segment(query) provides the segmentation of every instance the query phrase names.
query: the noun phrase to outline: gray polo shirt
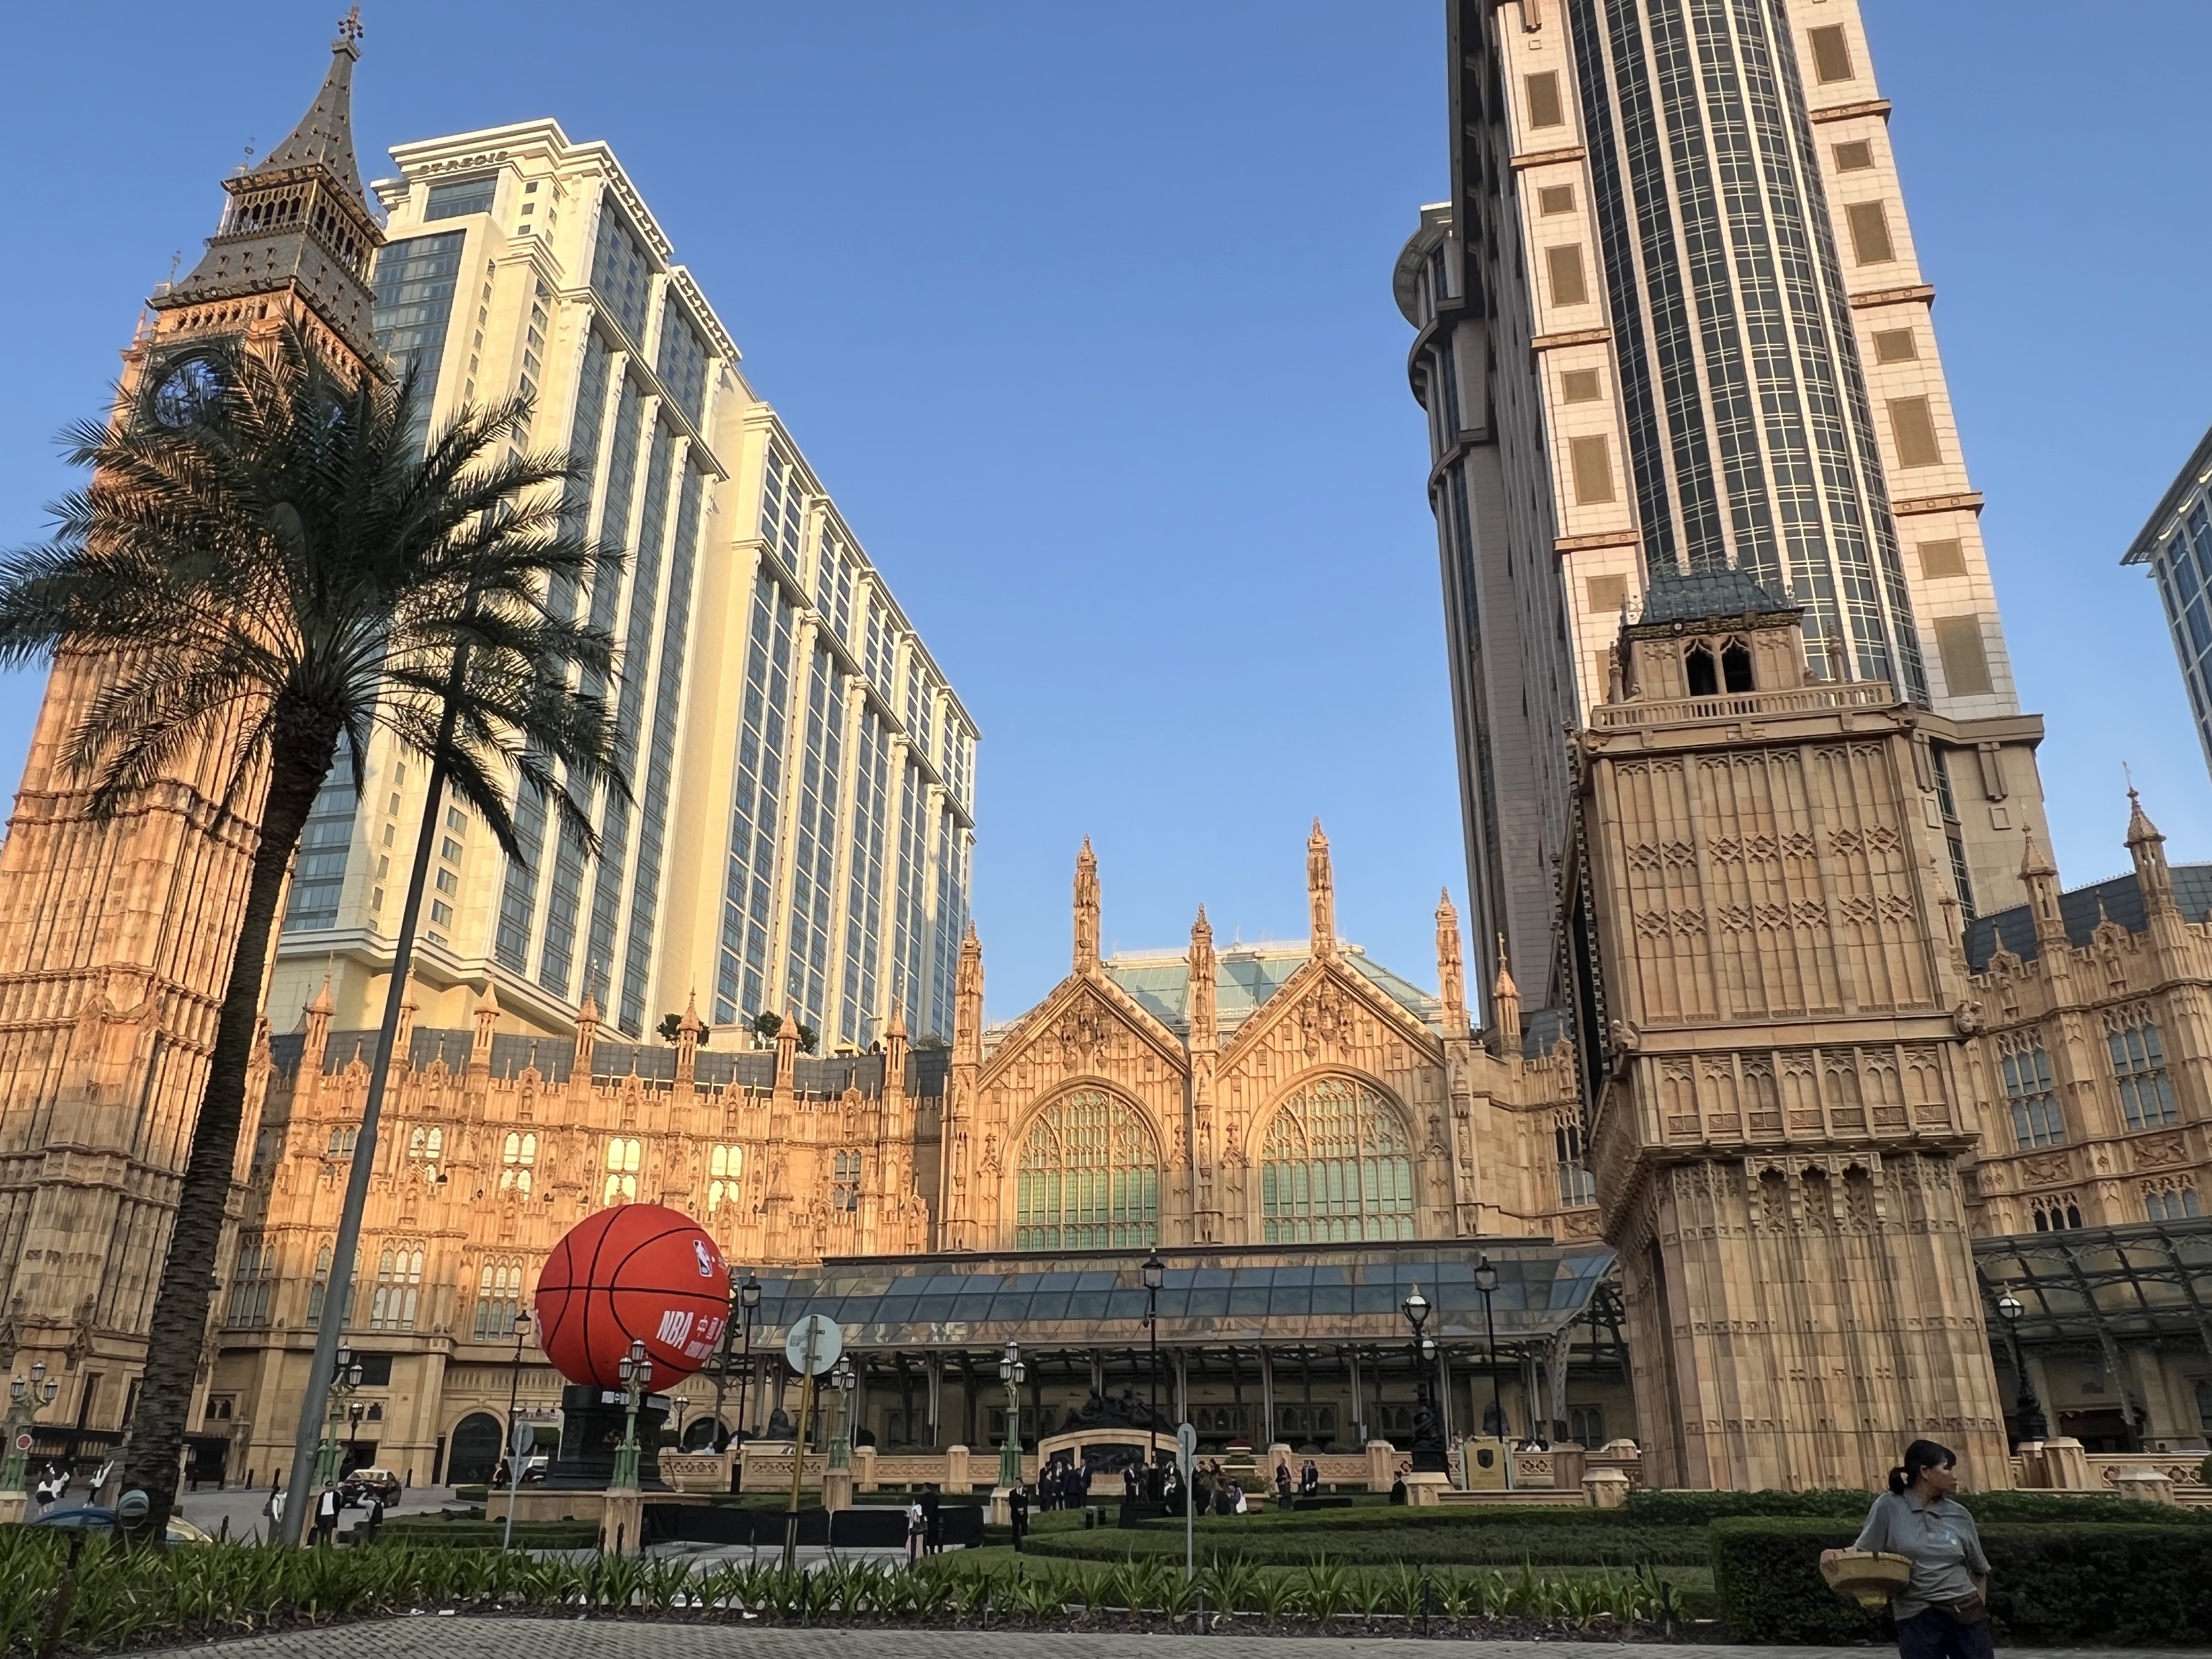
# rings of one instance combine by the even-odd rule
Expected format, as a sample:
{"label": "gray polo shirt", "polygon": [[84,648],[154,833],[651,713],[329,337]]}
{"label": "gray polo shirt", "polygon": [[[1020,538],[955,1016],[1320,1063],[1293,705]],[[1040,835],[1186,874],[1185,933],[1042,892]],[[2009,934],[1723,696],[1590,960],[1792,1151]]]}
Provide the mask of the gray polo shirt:
{"label": "gray polo shirt", "polygon": [[1943,1497],[1923,1507],[1911,1495],[1884,1492],[1874,1500],[1855,1548],[1901,1554],[1911,1562],[1910,1581],[1892,1602],[1892,1613],[1899,1620],[1912,1617],[1937,1604],[1955,1601],[1976,1594],[1974,1575],[1986,1576],[1990,1570],[1972,1514],[1954,1500]]}

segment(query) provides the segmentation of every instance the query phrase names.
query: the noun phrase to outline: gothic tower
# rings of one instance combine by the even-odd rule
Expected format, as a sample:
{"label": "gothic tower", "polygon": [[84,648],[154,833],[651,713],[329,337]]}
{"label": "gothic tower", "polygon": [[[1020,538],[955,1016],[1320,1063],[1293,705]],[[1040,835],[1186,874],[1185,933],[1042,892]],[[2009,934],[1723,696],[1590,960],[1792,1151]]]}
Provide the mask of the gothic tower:
{"label": "gothic tower", "polygon": [[1588,869],[1569,872],[1600,971],[1583,995],[1599,1200],[1606,1237],[1620,1250],[1647,1474],[1655,1486],[1726,1488],[1878,1486],[1906,1439],[1925,1435],[1957,1449],[1972,1483],[2007,1485],[2007,1446],[1970,1245],[1958,1163],[1974,1143],[1976,1121],[1966,1039],[1978,1025],[1963,959],[1922,714],[1883,681],[1808,680],[1800,608],[1773,599],[1747,574],[1731,569],[1655,579],[1640,621],[1621,628],[1622,694],[1595,709],[1578,742],[1577,834]]}
{"label": "gothic tower", "polygon": [[[91,782],[63,758],[73,729],[106,677],[106,660],[64,651],[53,666],[0,861],[0,1294],[7,1306],[0,1372],[19,1352],[45,1357],[64,1378],[64,1396],[48,1416],[112,1439],[128,1416],[129,1376],[137,1370],[248,878],[253,799],[221,806],[228,761],[222,744],[179,757],[168,778],[103,821],[90,812]],[[149,301],[154,316],[125,353],[117,420],[186,419],[209,380],[203,348],[218,342],[268,343],[295,321],[317,349],[351,372],[377,373],[368,266],[383,237],[359,180],[349,126],[349,85],[361,28],[351,15],[342,23],[325,81],[298,127],[258,166],[222,181],[230,200],[204,256],[183,281],[161,287]]]}

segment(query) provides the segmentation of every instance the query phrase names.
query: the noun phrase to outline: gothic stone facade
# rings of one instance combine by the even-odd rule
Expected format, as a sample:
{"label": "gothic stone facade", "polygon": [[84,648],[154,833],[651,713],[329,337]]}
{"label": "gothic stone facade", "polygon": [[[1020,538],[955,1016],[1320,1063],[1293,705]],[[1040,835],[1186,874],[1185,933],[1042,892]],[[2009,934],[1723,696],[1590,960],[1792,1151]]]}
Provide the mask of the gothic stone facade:
{"label": "gothic stone facade", "polygon": [[[1442,996],[1426,997],[1335,939],[1328,849],[1317,831],[1308,852],[1316,931],[1308,950],[1273,951],[1260,976],[1283,975],[1256,1007],[1217,960],[1202,915],[1176,975],[1179,1007],[1160,1003],[1157,972],[1099,959],[1097,866],[1086,846],[1076,882],[1076,972],[1037,1008],[984,1041],[981,945],[971,931],[963,949],[953,1050],[910,1052],[900,1023],[878,1054],[813,1060],[787,1035],[774,1053],[701,1051],[690,1018],[672,1048],[600,1043],[591,1007],[576,1045],[497,1030],[505,1017],[487,989],[469,1032],[407,1032],[371,1188],[348,1329],[358,1351],[375,1357],[356,1437],[381,1464],[423,1480],[446,1467],[462,1424],[503,1413],[510,1385],[526,1405],[550,1406],[558,1385],[531,1347],[517,1369],[513,1323],[553,1242],[595,1208],[654,1200],[696,1216],[733,1261],[769,1270],[841,1258],[1173,1245],[1507,1236],[1590,1238],[1596,1223],[1577,1158],[1574,1058],[1565,1044],[1523,1058],[1516,989],[1502,977],[1495,1049],[1476,1042],[1467,1020],[1456,918],[1447,899],[1437,913]],[[368,1079],[362,1034],[332,1034],[329,999],[318,996],[298,1033],[268,1041],[256,1080],[263,1100],[198,1419],[200,1468],[262,1479],[285,1449],[301,1404],[315,1315],[331,1283],[331,1237]]]}
{"label": "gothic stone facade", "polygon": [[1578,743],[1578,802],[1607,1029],[1592,1131],[1606,1234],[1620,1252],[1641,1434],[1655,1485],[1730,1487],[1877,1486],[1905,1440],[1923,1434],[1956,1448],[1972,1481],[2005,1485],[2008,1449],[1972,1251],[1960,1166],[1978,1130],[1960,919],[1918,799],[1933,790],[1917,712],[1881,684],[1808,683],[1799,613],[1731,572],[1655,583],[1641,624],[1623,627],[1616,690]]}

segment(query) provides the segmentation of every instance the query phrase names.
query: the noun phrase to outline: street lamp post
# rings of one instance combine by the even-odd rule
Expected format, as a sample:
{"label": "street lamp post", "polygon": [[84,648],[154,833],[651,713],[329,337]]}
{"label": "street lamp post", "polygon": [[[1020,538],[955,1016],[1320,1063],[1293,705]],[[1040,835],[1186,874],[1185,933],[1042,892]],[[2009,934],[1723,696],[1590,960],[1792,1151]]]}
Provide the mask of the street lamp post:
{"label": "street lamp post", "polygon": [[329,1391],[324,1437],[319,1449],[314,1483],[318,1489],[336,1482],[341,1455],[338,1425],[345,1420],[348,1399],[362,1383],[364,1371],[348,1345],[341,1344],[337,1350],[337,1361]]}
{"label": "street lamp post", "polygon": [[54,1401],[59,1392],[59,1380],[48,1377],[45,1361],[37,1361],[31,1367],[28,1377],[16,1376],[9,1383],[10,1412],[8,1427],[8,1445],[4,1469],[0,1471],[0,1491],[19,1492],[27,1491],[28,1447],[17,1443],[25,1441],[40,1410]]}
{"label": "street lamp post", "polygon": [[744,1438],[748,1387],[750,1378],[750,1348],[753,1328],[762,1295],[761,1282],[748,1270],[744,1279],[734,1285],[735,1301],[740,1317],[732,1323],[742,1322],[744,1367],[739,1373],[737,1418],[738,1425],[734,1434],[720,1430],[722,1389],[727,1374],[729,1329],[726,1327],[723,1370],[717,1386],[717,1429],[721,1437],[717,1449],[726,1449],[731,1438]]}
{"label": "street lamp post", "polygon": [[2049,1437],[2048,1420],[2026,1370],[2016,1328],[2026,1310],[2019,1299],[2008,1292],[1999,1299],[1995,1306],[2002,1320],[2019,1387],[2015,1407],[2020,1426],[2020,1437],[2022,1442],[2041,1442]]}
{"label": "street lamp post", "polygon": [[[1147,1310],[1145,1320],[1150,1340],[1150,1376],[1151,1395],[1147,1433],[1156,1437],[1159,1431],[1159,1365],[1158,1336],[1158,1297],[1164,1281],[1165,1265],[1155,1246],[1141,1266],[1141,1281],[1147,1295]],[[1157,1465],[1157,1438],[1150,1442],[1153,1452],[1147,1462]]]}
{"label": "street lamp post", "polygon": [[350,1402],[347,1413],[348,1425],[347,1456],[341,1473],[348,1474],[359,1466],[358,1439],[358,1430],[366,1415],[368,1406],[360,1402]]}
{"label": "street lamp post", "polygon": [[1480,1258],[1473,1273],[1474,1284],[1483,1299],[1486,1327],[1486,1363],[1493,1384],[1493,1414],[1496,1437],[1502,1440],[1507,1437],[1505,1419],[1502,1406],[1502,1395],[1497,1364],[1492,1297],[1498,1283],[1498,1273],[1485,1255]]}
{"label": "street lamp post", "polygon": [[515,1346],[511,1365],[509,1407],[507,1416],[507,1430],[511,1457],[516,1423],[518,1419],[519,1382],[525,1344],[532,1328],[531,1317],[527,1310],[517,1311],[514,1322]]}
{"label": "street lamp post", "polygon": [[828,1379],[836,1394],[837,1414],[836,1430],[830,1443],[826,1466],[832,1469],[848,1468],[851,1466],[850,1398],[858,1379],[850,1354],[842,1354]]}
{"label": "street lamp post", "polygon": [[617,1454],[613,1486],[616,1489],[636,1489],[640,1483],[640,1448],[638,1437],[638,1419],[644,1401],[649,1391],[653,1366],[641,1339],[633,1340],[629,1353],[618,1361],[618,1375],[626,1395],[626,1425],[624,1437]]}
{"label": "street lamp post", "polygon": [[1006,1431],[1000,1448],[1000,1486],[1009,1489],[1021,1484],[1023,1470],[1018,1422],[1018,1389],[1025,1379],[1026,1369],[1018,1342],[1010,1340],[1001,1357],[998,1371],[1006,1393]]}
{"label": "street lamp post", "polygon": [[1415,1470],[1433,1470],[1443,1468],[1443,1454],[1430,1379],[1437,1349],[1436,1340],[1426,1334],[1425,1328],[1432,1309],[1415,1282],[1401,1309],[1412,1331],[1411,1350],[1416,1370],[1417,1405],[1413,1449]]}

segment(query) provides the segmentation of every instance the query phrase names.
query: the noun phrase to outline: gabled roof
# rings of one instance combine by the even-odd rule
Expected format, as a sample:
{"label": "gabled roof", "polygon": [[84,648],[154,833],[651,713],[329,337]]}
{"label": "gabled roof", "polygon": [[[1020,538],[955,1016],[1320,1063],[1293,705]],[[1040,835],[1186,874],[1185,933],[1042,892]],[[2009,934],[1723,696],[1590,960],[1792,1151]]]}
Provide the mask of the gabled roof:
{"label": "gabled roof", "polygon": [[[1310,959],[1310,947],[1303,944],[1232,945],[1216,955],[1217,1028],[1224,1039],[1261,1007]],[[1105,976],[1178,1036],[1187,1036],[1188,962],[1182,954],[1165,952],[1120,953],[1101,964]],[[1348,970],[1362,977],[1426,1026],[1441,1020],[1440,1000],[1365,956],[1356,945],[1340,945],[1337,960]]]}
{"label": "gabled roof", "polygon": [[[2078,949],[2088,946],[2100,921],[2108,920],[2134,935],[2147,932],[2148,920],[2137,878],[2132,872],[2062,893],[2058,908],[2069,944]],[[1977,917],[1966,925],[1965,944],[1970,972],[1984,972],[2000,945],[2024,961],[2039,956],[2032,910],[2025,904]],[[2171,866],[2174,899],[2185,920],[2202,921],[2212,917],[2212,864],[2182,864]]]}

